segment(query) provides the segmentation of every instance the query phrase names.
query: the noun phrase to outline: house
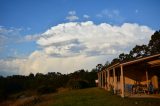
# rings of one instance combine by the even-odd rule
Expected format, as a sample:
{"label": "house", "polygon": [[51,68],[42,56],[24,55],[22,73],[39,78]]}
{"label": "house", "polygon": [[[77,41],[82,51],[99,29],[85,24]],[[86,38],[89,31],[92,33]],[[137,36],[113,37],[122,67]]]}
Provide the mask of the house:
{"label": "house", "polygon": [[147,89],[151,86],[149,85],[151,82],[155,91],[159,89],[160,87],[160,54],[156,54],[156,55],[149,56],[125,62],[120,62],[113,65],[106,67],[108,68],[103,69],[97,73],[98,75],[98,86],[107,90],[113,90],[115,94],[119,94],[122,97],[133,95],[135,93],[149,93]]}

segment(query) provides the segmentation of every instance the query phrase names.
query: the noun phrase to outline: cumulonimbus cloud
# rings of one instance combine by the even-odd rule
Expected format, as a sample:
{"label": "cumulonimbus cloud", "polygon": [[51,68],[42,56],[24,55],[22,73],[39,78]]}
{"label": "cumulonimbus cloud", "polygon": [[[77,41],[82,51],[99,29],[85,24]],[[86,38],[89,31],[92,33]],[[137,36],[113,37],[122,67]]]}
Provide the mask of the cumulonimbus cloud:
{"label": "cumulonimbus cloud", "polygon": [[[107,24],[108,23],[95,24],[91,21],[86,21],[88,22],[73,22],[63,23],[52,27],[40,35],[37,41],[36,40],[37,44],[41,49],[40,50],[36,50],[32,53],[30,55],[27,59],[24,60],[18,59],[12,62],[13,67],[15,65],[18,73],[21,74],[28,74],[31,72],[35,73],[39,72],[46,73],[49,71],[56,71],[64,73],[67,73],[75,71],[82,68],[91,70],[90,69],[94,68],[96,64],[100,63],[104,63],[105,61],[110,60],[117,56],[119,53],[123,52],[127,52],[131,49],[137,44],[139,45],[143,44],[147,44],[150,39],[151,35],[155,32],[152,29],[146,26],[140,25],[133,23],[125,23],[119,26]],[[7,65],[3,64],[3,69],[1,70],[5,70],[5,66],[7,67]],[[10,64],[11,61],[7,61],[7,64]],[[0,62],[5,63],[5,60]],[[8,66],[10,69],[11,67]],[[22,63],[24,64],[19,64]]]}
{"label": "cumulonimbus cloud", "polygon": [[149,41],[150,37],[150,35],[154,32],[149,27],[145,26],[141,26],[137,24],[124,23],[123,25],[119,26],[113,26],[109,24],[105,23],[100,23],[102,24],[97,25],[90,21],[86,22],[82,22],[80,23],[76,22],[72,22],[61,24],[58,25],[53,27],[42,34],[43,36],[38,39],[37,44],[43,47],[43,49],[45,52],[54,56],[54,54],[61,56],[74,56],[74,54],[81,55],[86,55],[88,56],[92,54],[93,55],[102,55],[115,54],[118,52],[126,52],[130,49],[137,44],[145,44]]}

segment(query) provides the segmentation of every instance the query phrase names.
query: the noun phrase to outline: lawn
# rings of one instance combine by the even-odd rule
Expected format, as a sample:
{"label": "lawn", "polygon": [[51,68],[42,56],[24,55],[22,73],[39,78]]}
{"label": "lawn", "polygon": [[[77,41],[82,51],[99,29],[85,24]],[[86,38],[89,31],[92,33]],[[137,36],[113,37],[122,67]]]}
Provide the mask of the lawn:
{"label": "lawn", "polygon": [[34,95],[27,97],[18,99],[14,99],[8,100],[2,103],[0,103],[0,106],[160,106],[160,99],[148,98],[121,98],[120,96],[114,95],[110,95],[112,94],[108,92],[103,89],[97,88],[88,88],[88,89],[70,90],[66,89],[62,89],[55,93],[43,95]]}
{"label": "lawn", "polygon": [[160,106],[160,99],[146,98],[124,98],[124,99],[119,96],[115,95],[112,95],[108,92],[103,89],[97,88],[89,88],[87,89],[75,90],[59,93],[53,96],[53,103],[51,103],[51,106],[136,106]]}

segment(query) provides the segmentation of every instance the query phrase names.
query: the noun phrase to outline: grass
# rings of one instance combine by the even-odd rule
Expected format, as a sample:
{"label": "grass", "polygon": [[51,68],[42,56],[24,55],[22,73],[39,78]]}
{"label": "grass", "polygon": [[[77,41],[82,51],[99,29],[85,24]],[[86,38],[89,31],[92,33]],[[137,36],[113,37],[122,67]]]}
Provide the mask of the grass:
{"label": "grass", "polygon": [[87,89],[72,90],[64,89],[60,89],[59,92],[50,94],[42,95],[33,95],[25,98],[21,98],[14,100],[9,100],[3,103],[0,103],[0,106],[160,106],[160,99],[150,98],[124,98],[124,99],[119,96],[115,95],[110,95],[112,94],[108,92],[103,89],[97,88],[89,88]]}
{"label": "grass", "polygon": [[136,106],[160,106],[160,99],[146,98],[124,98],[124,99],[116,95],[112,95],[108,92],[105,91],[105,90],[97,88],[90,88],[88,89],[84,89],[71,91],[67,92],[59,93],[53,96],[53,100],[54,100],[51,106]]}

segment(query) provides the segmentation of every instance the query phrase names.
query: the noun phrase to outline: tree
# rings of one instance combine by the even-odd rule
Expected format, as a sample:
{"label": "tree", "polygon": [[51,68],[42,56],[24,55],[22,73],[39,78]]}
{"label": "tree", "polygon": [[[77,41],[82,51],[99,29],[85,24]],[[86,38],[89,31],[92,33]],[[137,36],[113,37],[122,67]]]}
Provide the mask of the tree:
{"label": "tree", "polygon": [[108,67],[110,63],[109,61],[106,61],[105,65],[104,66],[104,67]]}
{"label": "tree", "polygon": [[126,59],[126,54],[122,53],[119,55],[119,60],[122,61]]}
{"label": "tree", "polygon": [[160,31],[156,31],[151,37],[151,40],[149,42],[148,47],[150,51],[151,56],[153,54],[155,54],[160,53]]}
{"label": "tree", "polygon": [[112,64],[114,64],[119,62],[121,61],[117,58],[114,58],[111,63]]}
{"label": "tree", "polygon": [[102,64],[97,64],[96,68],[98,71],[102,71],[100,70],[104,67],[103,66]]}
{"label": "tree", "polygon": [[34,74],[32,73],[30,73],[28,77],[31,79],[35,78],[34,77]]}
{"label": "tree", "polygon": [[148,55],[149,50],[147,46],[148,45],[144,45],[138,46],[140,45],[136,45],[130,52],[130,56],[131,54],[132,58],[136,58],[146,56]]}

